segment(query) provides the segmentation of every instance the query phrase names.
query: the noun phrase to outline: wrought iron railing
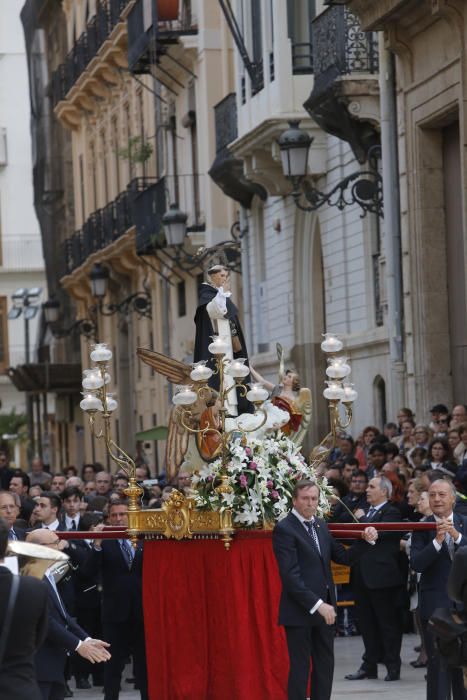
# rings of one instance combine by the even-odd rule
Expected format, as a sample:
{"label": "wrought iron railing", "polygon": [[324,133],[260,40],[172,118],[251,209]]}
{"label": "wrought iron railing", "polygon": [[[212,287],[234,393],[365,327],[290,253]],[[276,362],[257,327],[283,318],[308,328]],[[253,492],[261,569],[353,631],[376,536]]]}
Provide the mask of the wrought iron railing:
{"label": "wrought iron railing", "polygon": [[329,7],[315,18],[312,24],[313,62],[315,79],[330,71],[334,74],[348,75],[354,73],[367,73],[374,74],[378,72],[378,46],[376,33],[363,31],[356,16],[344,5],[335,5]]}
{"label": "wrought iron railing", "polygon": [[235,93],[231,93],[214,106],[215,120],[216,154],[225,150],[229,144],[236,140],[238,133],[237,106]]}
{"label": "wrought iron railing", "polygon": [[134,224],[136,228],[136,253],[139,255],[149,254],[155,250],[164,247],[166,243],[162,222],[162,218],[166,209],[166,187],[164,178],[157,181],[151,180],[148,178],[142,178],[147,186],[140,190],[135,192],[132,204],[132,215]]}
{"label": "wrought iron railing", "polygon": [[88,22],[84,31],[76,41],[64,61],[53,74],[51,79],[52,89],[52,97],[54,105],[63,100],[90,62],[96,55],[101,47],[120,20],[121,13],[130,0],[98,0],[96,7],[96,13]]}
{"label": "wrought iron railing", "polygon": [[139,73],[145,73],[149,71],[149,66],[153,64],[156,60],[158,46],[177,42],[180,36],[196,34],[198,30],[196,17],[188,4],[183,4],[177,19],[166,21],[158,21],[155,32],[151,19],[144,16],[144,5],[143,0],[137,0],[128,15],[127,21],[128,29],[128,64],[130,72]]}
{"label": "wrought iron railing", "polygon": [[104,207],[95,211],[88,217],[81,230],[77,231],[64,242],[64,264],[63,275],[69,274],[85,262],[90,255],[106,247],[123,235],[131,226],[136,225],[135,212],[131,205],[138,193],[143,192],[154,184],[154,180],[147,178],[136,178],[129,183],[126,190],[122,192],[111,202]]}

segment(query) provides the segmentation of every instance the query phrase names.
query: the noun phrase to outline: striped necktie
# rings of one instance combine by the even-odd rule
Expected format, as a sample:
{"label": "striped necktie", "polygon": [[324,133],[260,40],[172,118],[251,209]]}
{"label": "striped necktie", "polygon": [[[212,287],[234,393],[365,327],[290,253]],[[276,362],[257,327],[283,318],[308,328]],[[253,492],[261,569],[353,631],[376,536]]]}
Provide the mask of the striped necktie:
{"label": "striped necktie", "polygon": [[134,549],[128,540],[124,539],[119,540],[121,550],[126,562],[129,569],[131,569],[132,564],[135,553]]}
{"label": "striped necktie", "polygon": [[10,528],[8,532],[8,538],[10,541],[14,541],[18,540],[18,538],[13,528]]}
{"label": "striped necktie", "polygon": [[314,521],[304,521],[304,525],[305,525],[309,535],[311,536],[316,547],[320,555],[321,555],[321,553],[319,541],[315,526]]}
{"label": "striped necktie", "polygon": [[377,509],[373,507],[370,507],[370,508],[366,515],[366,518],[368,522],[372,520],[377,511]]}

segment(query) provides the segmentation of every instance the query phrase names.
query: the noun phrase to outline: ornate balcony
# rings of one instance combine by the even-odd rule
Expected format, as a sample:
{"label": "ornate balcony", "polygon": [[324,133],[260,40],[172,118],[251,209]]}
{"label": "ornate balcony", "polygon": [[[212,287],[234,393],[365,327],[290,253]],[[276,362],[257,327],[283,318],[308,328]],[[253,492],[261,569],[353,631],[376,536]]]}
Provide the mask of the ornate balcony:
{"label": "ornate balcony", "polygon": [[132,209],[133,213],[133,220],[136,227],[136,253],[139,255],[145,255],[150,254],[156,250],[165,247],[166,243],[162,221],[162,217],[166,210],[166,184],[163,178],[158,181],[153,180],[147,182],[147,187],[141,190],[134,196]]}
{"label": "ornate balcony", "polygon": [[150,15],[143,0],[137,0],[128,15],[128,66],[130,71],[136,74],[142,74],[150,72],[152,66],[159,65],[163,56],[166,55],[171,45],[177,44],[182,36],[196,35],[198,30],[196,20],[191,10],[191,3],[168,0],[156,3],[158,16],[156,23],[154,16]]}
{"label": "ornate balcony", "polygon": [[231,93],[214,107],[215,115],[216,157],[209,171],[210,176],[226,195],[241,203],[245,207],[249,208],[255,193],[264,201],[267,197],[267,193],[262,186],[247,179],[244,174],[244,164],[242,159],[234,156],[229,149],[229,145],[236,140],[238,134],[237,123],[237,116],[236,93]]}
{"label": "ornate balcony", "polygon": [[375,33],[362,31],[358,20],[348,8],[342,5],[331,5],[313,21],[313,61],[315,77],[313,91],[304,106],[319,125],[327,132],[349,142],[358,160],[363,163],[369,148],[378,142],[379,103],[378,72],[378,39]]}
{"label": "ornate balcony", "polygon": [[130,228],[136,224],[135,213],[132,208],[132,204],[139,192],[143,191],[148,188],[150,184],[147,178],[136,178],[129,184],[127,189],[121,193],[111,202],[104,207],[93,212],[88,218],[81,229],[72,234],[64,243],[64,267],[62,271],[62,277],[71,274],[84,263],[94,253],[106,248],[123,236]]}
{"label": "ornate balcony", "polygon": [[85,29],[76,41],[64,61],[51,76],[51,86],[50,90],[54,109],[58,117],[72,128],[79,122],[79,105],[85,106],[88,111],[92,109],[92,97],[101,96],[107,85],[115,84],[119,81],[112,71],[117,67],[126,66],[126,22],[121,18],[121,14],[129,4],[130,0],[98,0],[95,14],[88,22]]}

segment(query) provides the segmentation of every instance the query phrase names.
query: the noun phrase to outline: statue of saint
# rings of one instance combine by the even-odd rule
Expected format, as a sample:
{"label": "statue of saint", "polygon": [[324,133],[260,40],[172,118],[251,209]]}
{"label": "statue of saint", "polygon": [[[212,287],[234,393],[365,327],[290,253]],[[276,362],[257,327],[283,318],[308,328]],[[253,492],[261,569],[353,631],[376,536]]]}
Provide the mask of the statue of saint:
{"label": "statue of saint", "polygon": [[[199,292],[198,304],[194,320],[196,327],[194,354],[194,361],[207,360],[212,369],[216,368],[208,348],[212,335],[218,335],[227,343],[228,349],[226,355],[228,359],[241,358],[248,358],[244,335],[238,317],[238,310],[231,299],[229,279],[229,271],[224,265],[216,265],[208,269],[207,281],[201,284]],[[226,405],[229,415],[234,416],[244,412],[251,412],[251,404],[237,392],[231,391],[228,395]],[[213,375],[208,384],[214,389],[219,390],[219,380],[218,375]],[[224,381],[227,387],[234,382],[233,378],[226,376]],[[246,377],[244,383],[248,382],[250,378]]]}

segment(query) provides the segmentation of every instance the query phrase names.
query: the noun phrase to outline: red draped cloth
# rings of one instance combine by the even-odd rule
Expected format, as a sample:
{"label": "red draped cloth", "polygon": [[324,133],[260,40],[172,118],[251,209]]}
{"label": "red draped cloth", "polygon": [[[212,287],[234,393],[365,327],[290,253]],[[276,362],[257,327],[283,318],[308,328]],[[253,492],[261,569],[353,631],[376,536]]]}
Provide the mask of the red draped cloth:
{"label": "red draped cloth", "polygon": [[284,700],[287,695],[288,658],[284,630],[277,625],[278,608],[281,586],[278,571],[272,549],[271,532],[244,531],[236,534],[230,550],[225,550],[222,540],[199,540],[189,541],[159,540],[147,541],[144,547],[143,593],[150,700]]}

